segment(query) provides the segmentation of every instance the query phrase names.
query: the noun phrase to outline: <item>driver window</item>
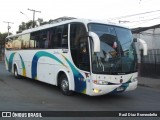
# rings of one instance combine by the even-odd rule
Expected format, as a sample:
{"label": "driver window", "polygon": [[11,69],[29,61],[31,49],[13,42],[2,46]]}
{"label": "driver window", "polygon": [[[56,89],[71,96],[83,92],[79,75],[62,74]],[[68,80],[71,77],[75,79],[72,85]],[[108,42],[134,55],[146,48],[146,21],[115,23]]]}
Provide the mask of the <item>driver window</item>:
{"label": "driver window", "polygon": [[70,41],[71,53],[74,64],[80,69],[82,70],[89,71],[90,66],[88,65],[90,65],[89,62],[89,57],[88,42],[88,38],[86,36],[86,30],[85,26],[81,23],[72,23],[70,27]]}

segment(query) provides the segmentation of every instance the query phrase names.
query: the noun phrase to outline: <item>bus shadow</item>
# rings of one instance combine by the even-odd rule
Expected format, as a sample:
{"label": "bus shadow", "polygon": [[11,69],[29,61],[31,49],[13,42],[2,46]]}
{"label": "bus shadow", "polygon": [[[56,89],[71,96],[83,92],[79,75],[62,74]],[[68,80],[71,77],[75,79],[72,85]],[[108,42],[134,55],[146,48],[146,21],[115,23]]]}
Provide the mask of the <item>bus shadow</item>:
{"label": "bus shadow", "polygon": [[[36,80],[24,77],[20,78],[22,79],[15,79],[18,80],[23,80],[24,84],[32,84],[32,86],[37,86],[35,87],[41,88],[48,91],[49,92],[51,92],[55,94],[59,94],[59,96],[62,96],[64,98],[68,99],[68,98],[73,100],[77,100],[78,99],[84,101],[82,100],[86,101],[90,101],[94,102],[95,100],[95,102],[99,101],[104,102],[102,101],[106,102],[107,99],[107,101],[114,100],[118,100],[116,101],[127,99],[133,99],[130,94],[130,93],[127,92],[114,94],[109,94],[98,96],[91,96],[80,93],[74,92],[73,95],[69,96],[66,96],[62,94],[59,87],[57,86],[46,83]],[[12,76],[13,78],[13,75],[9,75]]]}
{"label": "bus shadow", "polygon": [[118,100],[128,99],[132,99],[128,93],[122,93],[112,94],[108,94],[97,96],[90,96],[78,93],[75,93],[75,95],[73,95],[80,99],[82,98],[83,99],[91,101],[99,101],[100,99],[101,103],[104,99],[104,101],[109,100],[116,100],[120,101]]}
{"label": "bus shadow", "polygon": [[[21,76],[21,78],[19,79],[14,79],[16,80],[25,82],[23,83],[26,84],[32,84],[30,85],[34,86],[44,89],[48,90],[52,90],[53,93],[53,90],[58,91],[59,91],[59,87],[58,87],[54,85],[49,84],[38,80],[33,79],[26,77]],[[11,76],[14,78],[14,77],[12,74]]]}

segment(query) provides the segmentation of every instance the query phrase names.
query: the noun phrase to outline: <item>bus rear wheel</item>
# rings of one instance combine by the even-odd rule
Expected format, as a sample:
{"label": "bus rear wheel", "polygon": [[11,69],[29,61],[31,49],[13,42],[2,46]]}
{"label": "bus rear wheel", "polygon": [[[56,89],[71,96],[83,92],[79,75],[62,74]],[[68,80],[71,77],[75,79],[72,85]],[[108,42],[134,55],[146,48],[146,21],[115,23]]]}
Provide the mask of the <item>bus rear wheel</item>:
{"label": "bus rear wheel", "polygon": [[67,79],[66,75],[62,75],[60,78],[60,86],[61,92],[65,95],[69,96],[73,94],[73,91],[69,90],[69,86],[68,77]]}
{"label": "bus rear wheel", "polygon": [[14,76],[16,79],[20,79],[21,77],[18,73],[18,71],[16,65],[14,65]]}

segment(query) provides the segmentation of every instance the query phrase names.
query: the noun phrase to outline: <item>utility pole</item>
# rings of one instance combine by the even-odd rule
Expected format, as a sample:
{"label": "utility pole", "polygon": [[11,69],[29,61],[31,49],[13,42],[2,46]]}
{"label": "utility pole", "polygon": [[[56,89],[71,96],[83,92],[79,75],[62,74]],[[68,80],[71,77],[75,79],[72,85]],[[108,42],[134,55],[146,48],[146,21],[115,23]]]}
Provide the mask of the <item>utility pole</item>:
{"label": "utility pole", "polygon": [[35,26],[34,22],[35,20],[35,12],[37,12],[41,13],[41,11],[37,11],[33,9],[29,9],[28,7],[28,10],[33,11],[33,19],[32,28],[36,27]]}
{"label": "utility pole", "polygon": [[11,26],[9,26],[10,22],[11,24],[15,24],[13,22],[3,21],[3,22],[8,24],[8,28],[7,26],[8,30],[8,37],[9,35],[9,29],[11,29]]}

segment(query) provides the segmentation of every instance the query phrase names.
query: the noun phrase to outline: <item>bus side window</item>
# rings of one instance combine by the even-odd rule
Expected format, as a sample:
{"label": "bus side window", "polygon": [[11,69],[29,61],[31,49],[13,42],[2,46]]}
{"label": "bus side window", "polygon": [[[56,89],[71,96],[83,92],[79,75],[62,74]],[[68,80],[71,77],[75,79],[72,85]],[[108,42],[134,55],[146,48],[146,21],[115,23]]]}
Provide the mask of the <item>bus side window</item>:
{"label": "bus side window", "polygon": [[43,49],[47,49],[48,47],[48,40],[49,42],[47,32],[49,31],[45,30],[41,30],[43,31],[34,32],[36,33],[31,34],[30,42],[32,45],[31,44],[30,48]]}
{"label": "bus side window", "polygon": [[62,48],[68,48],[68,24],[67,24],[63,26],[65,27],[64,28],[63,31],[61,44]]}
{"label": "bus side window", "polygon": [[29,49],[30,47],[30,34],[25,34],[21,36],[22,37],[18,39],[21,39],[22,42],[21,43],[22,49]]}
{"label": "bus side window", "polygon": [[33,49],[39,48],[38,43],[38,37],[39,37],[37,33],[36,32],[32,32],[34,33],[31,33],[30,42],[30,48]]}
{"label": "bus side window", "polygon": [[50,35],[49,46],[47,46],[51,49],[55,48],[53,47],[54,45],[54,37],[56,29],[56,27],[53,27],[50,31]]}
{"label": "bus side window", "polygon": [[53,43],[54,48],[61,48],[61,42],[63,29],[64,26],[62,24],[60,27],[59,25],[56,29],[56,31],[54,37],[54,45]]}
{"label": "bus side window", "polygon": [[13,42],[12,38],[7,38],[5,45],[5,47],[7,50],[11,50],[12,48],[12,42]]}
{"label": "bus side window", "polygon": [[50,34],[52,34],[51,39],[51,43],[53,47],[51,47],[55,49],[56,48],[68,48],[68,24],[64,24],[66,25],[57,26],[59,27],[54,28],[53,32]]}
{"label": "bus side window", "polygon": [[44,41],[46,40],[43,38],[43,34],[41,32],[40,34],[40,38],[38,42],[39,42],[39,48],[43,49],[45,44]]}

